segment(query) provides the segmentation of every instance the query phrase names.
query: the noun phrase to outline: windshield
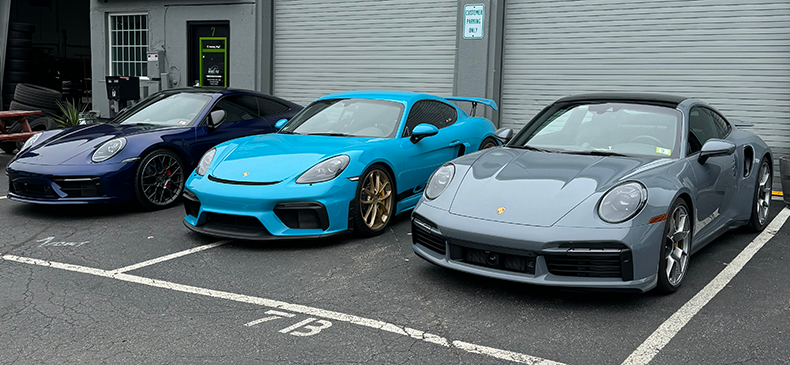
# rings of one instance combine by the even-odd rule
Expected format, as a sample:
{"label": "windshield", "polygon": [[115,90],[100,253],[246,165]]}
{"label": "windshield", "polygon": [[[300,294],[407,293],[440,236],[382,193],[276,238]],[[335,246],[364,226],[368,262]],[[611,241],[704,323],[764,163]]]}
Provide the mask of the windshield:
{"label": "windshield", "polygon": [[679,155],[678,146],[680,136],[678,132],[681,124],[681,115],[679,111],[665,107],[636,104],[616,103],[560,105],[547,110],[526,126],[508,146],[569,153],[612,155],[630,155],[654,157],[675,157]]}
{"label": "windshield", "polygon": [[163,126],[184,126],[191,125],[201,112],[211,100],[210,96],[204,94],[194,93],[178,93],[174,94],[164,93],[153,95],[136,106],[131,110],[123,115],[120,124],[147,124]]}
{"label": "windshield", "polygon": [[310,105],[293,118],[280,132],[311,135],[329,135],[380,138],[391,138],[396,134],[404,109],[403,105],[396,102],[367,99],[329,99],[317,101]]}

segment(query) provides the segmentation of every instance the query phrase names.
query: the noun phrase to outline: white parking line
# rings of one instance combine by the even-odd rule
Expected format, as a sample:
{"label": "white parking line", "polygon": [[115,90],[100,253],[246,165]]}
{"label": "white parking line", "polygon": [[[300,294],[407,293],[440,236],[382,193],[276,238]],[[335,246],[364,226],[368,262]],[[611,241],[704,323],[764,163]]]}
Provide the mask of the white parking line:
{"label": "white parking line", "polygon": [[111,274],[123,273],[141,268],[147,266],[155,264],[180,257],[205,250],[217,247],[225,244],[231,242],[231,240],[225,240],[210,244],[209,244],[178,252],[132,265],[110,271]]}
{"label": "white parking line", "polygon": [[777,232],[783,225],[790,215],[790,208],[784,208],[758,236],[721,272],[707,285],[660,326],[621,364],[626,365],[648,364],[672,339],[717,293],[721,291],[748,262]]}
{"label": "white parking line", "polygon": [[456,348],[467,352],[485,355],[514,362],[533,365],[564,365],[564,364],[534,356],[483,346],[461,341],[451,341],[440,336],[382,321],[301,305],[263,298],[185,285],[112,271],[104,270],[81,266],[10,255],[3,255],[2,260],[53,268],[103,277],[181,292],[229,300],[279,309],[361,326],[380,330],[443,346]]}
{"label": "white parking line", "polygon": [[0,196],[0,200],[5,199],[8,197],[6,196]]}

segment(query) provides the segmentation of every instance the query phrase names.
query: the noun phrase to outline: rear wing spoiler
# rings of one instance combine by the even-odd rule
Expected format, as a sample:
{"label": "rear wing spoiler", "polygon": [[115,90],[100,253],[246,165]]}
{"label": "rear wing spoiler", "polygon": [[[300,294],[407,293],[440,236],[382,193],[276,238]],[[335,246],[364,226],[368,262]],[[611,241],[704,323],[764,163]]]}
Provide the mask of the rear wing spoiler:
{"label": "rear wing spoiler", "polygon": [[451,101],[470,102],[472,103],[471,116],[475,116],[477,104],[482,104],[491,107],[494,111],[498,110],[498,108],[495,101],[489,99],[473,97],[457,97],[454,96],[450,97],[444,97],[445,100]]}
{"label": "rear wing spoiler", "polygon": [[755,124],[751,123],[736,119],[730,119],[730,122],[737,127],[741,128],[742,127],[753,127],[754,125]]}

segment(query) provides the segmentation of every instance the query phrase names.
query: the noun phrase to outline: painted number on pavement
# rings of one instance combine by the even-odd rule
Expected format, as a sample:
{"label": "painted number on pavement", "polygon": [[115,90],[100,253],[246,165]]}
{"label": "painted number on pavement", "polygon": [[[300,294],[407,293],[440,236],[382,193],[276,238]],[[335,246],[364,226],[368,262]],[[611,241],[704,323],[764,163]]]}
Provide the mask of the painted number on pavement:
{"label": "painted number on pavement", "polygon": [[[302,337],[315,335],[332,326],[331,322],[314,318],[308,318],[278,331],[281,333]],[[271,315],[249,322],[244,325],[248,327],[251,327],[261,323],[277,319],[288,318],[292,318],[296,316],[295,314],[273,310],[269,310],[264,313]]]}

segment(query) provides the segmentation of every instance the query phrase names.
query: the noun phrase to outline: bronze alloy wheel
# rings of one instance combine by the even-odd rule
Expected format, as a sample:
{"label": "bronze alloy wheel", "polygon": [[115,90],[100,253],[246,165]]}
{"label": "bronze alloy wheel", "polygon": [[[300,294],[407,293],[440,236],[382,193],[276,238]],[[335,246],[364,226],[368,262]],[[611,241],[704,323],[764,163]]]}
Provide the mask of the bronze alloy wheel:
{"label": "bronze alloy wheel", "polygon": [[390,221],[393,210],[393,206],[394,198],[392,192],[392,185],[389,175],[383,170],[375,168],[368,171],[362,180],[362,184],[359,193],[359,216],[367,230],[374,234],[383,229]]}
{"label": "bronze alloy wheel", "polygon": [[496,140],[490,137],[487,137],[489,138],[484,139],[479,149],[481,150],[496,147],[499,145]]}

